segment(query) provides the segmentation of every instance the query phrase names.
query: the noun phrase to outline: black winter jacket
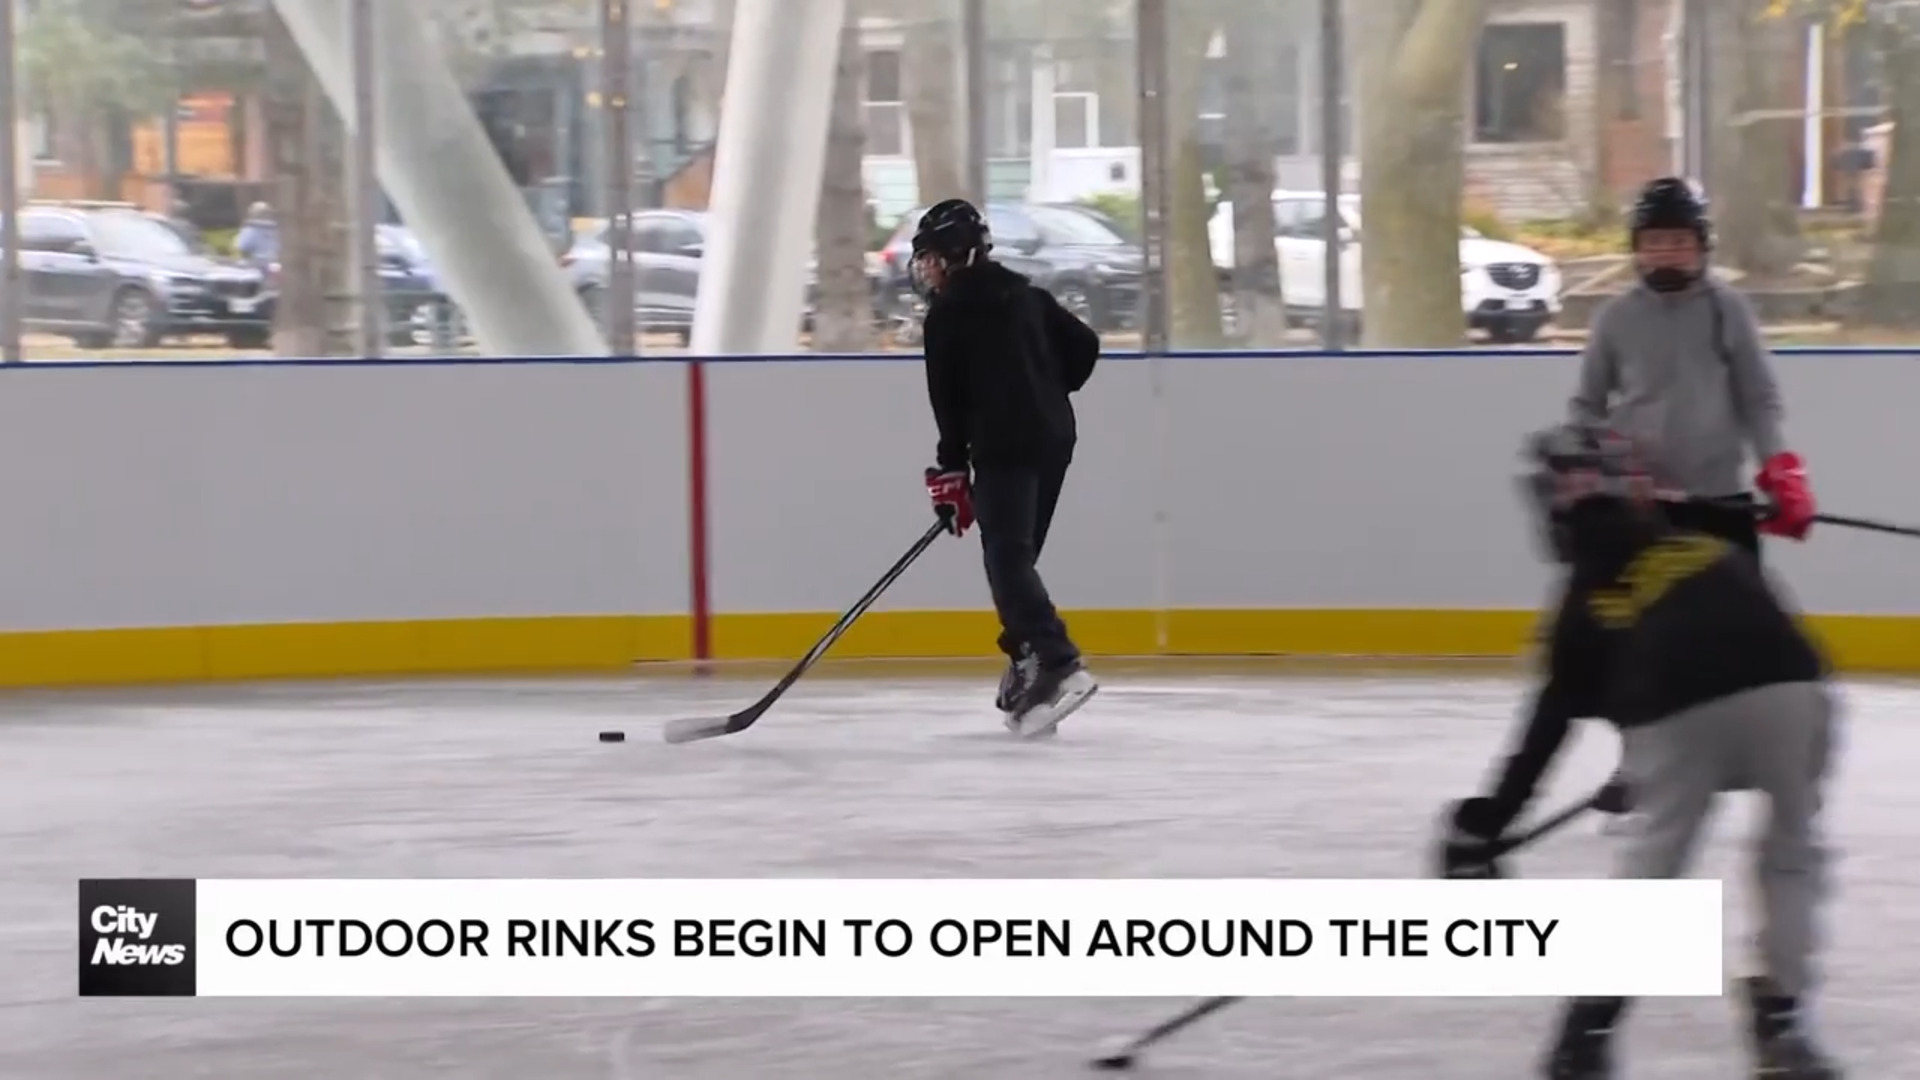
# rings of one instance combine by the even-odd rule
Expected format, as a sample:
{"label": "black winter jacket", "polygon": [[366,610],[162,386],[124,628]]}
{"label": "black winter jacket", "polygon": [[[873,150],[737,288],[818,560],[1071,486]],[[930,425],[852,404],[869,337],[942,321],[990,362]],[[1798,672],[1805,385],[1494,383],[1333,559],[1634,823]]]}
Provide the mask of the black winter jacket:
{"label": "black winter jacket", "polygon": [[1089,381],[1101,347],[1097,333],[1023,276],[991,260],[953,271],[930,305],[924,321],[925,364],[930,402],[938,430],[936,462],[943,471],[965,470],[972,464],[1027,465],[1071,455],[1077,438],[1076,419],[1068,397]]}

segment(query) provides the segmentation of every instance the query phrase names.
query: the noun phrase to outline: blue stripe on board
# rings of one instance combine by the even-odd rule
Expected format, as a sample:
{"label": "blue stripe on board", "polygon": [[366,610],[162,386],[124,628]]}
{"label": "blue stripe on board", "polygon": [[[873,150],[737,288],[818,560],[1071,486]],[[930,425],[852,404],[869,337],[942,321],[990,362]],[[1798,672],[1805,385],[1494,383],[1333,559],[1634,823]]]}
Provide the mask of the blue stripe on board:
{"label": "blue stripe on board", "polygon": [[[687,356],[478,357],[470,356],[366,359],[358,358],[231,358],[136,360],[50,360],[0,365],[0,372],[110,368],[136,370],[165,369],[323,367],[482,367],[560,365],[593,366],[625,366],[649,364],[685,364],[698,360],[709,364],[920,363],[921,355],[912,353],[798,353],[790,354],[740,355],[696,358]],[[1441,359],[1572,358],[1580,354],[1576,348],[1463,348],[1457,349],[1249,350],[1177,350],[1151,355],[1141,352],[1103,352],[1104,361],[1137,361],[1157,358],[1175,361],[1196,360]],[[1788,347],[1772,350],[1776,356],[1895,356],[1920,358],[1920,345],[1900,347]]]}

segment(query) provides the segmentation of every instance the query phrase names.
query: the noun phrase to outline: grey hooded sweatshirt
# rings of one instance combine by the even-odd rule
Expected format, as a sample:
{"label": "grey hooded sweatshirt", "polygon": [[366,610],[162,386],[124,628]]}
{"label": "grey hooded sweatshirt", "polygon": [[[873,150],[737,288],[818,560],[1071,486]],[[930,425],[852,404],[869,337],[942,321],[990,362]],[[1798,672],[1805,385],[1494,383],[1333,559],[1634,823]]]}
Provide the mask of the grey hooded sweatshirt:
{"label": "grey hooded sweatshirt", "polygon": [[1782,408],[1768,350],[1751,306],[1739,292],[1708,277],[1681,293],[1658,293],[1642,285],[1605,303],[1595,315],[1581,365],[1578,389],[1569,406],[1574,421],[1605,424],[1630,437],[1646,441],[1661,481],[1695,498],[1715,499],[1745,492],[1743,468],[1749,448],[1759,462],[1785,449],[1780,429]]}

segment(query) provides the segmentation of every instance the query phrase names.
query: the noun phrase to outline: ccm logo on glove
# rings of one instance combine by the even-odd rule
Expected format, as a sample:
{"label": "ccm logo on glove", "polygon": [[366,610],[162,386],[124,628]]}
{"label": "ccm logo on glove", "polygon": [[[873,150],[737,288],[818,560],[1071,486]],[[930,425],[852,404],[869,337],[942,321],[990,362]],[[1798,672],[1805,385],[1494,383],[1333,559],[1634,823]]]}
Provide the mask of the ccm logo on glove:
{"label": "ccm logo on glove", "polygon": [[926,487],[936,513],[947,518],[950,530],[957,536],[964,535],[975,521],[968,476],[965,471],[943,471],[937,468],[927,468],[925,475]]}
{"label": "ccm logo on glove", "polygon": [[1817,511],[1802,459],[1795,453],[1783,452],[1771,457],[1764,463],[1755,484],[1772,502],[1774,512],[1761,521],[1760,530],[1765,533],[1800,540],[1804,540],[1811,528]]}

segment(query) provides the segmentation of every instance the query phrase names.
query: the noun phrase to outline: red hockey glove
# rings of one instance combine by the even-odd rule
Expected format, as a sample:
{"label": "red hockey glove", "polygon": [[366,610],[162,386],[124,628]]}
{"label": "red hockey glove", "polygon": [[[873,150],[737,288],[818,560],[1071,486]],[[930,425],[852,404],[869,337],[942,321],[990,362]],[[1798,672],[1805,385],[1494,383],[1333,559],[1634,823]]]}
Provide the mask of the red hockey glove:
{"label": "red hockey glove", "polygon": [[943,471],[937,468],[928,468],[925,473],[926,487],[936,513],[947,520],[950,531],[957,536],[964,535],[975,521],[968,476],[965,471]]}
{"label": "red hockey glove", "polygon": [[1757,477],[1756,485],[1771,500],[1773,512],[1762,520],[1759,528],[1765,533],[1803,541],[1811,529],[1817,509],[1807,478],[1803,461],[1796,453],[1782,452],[1768,459]]}

